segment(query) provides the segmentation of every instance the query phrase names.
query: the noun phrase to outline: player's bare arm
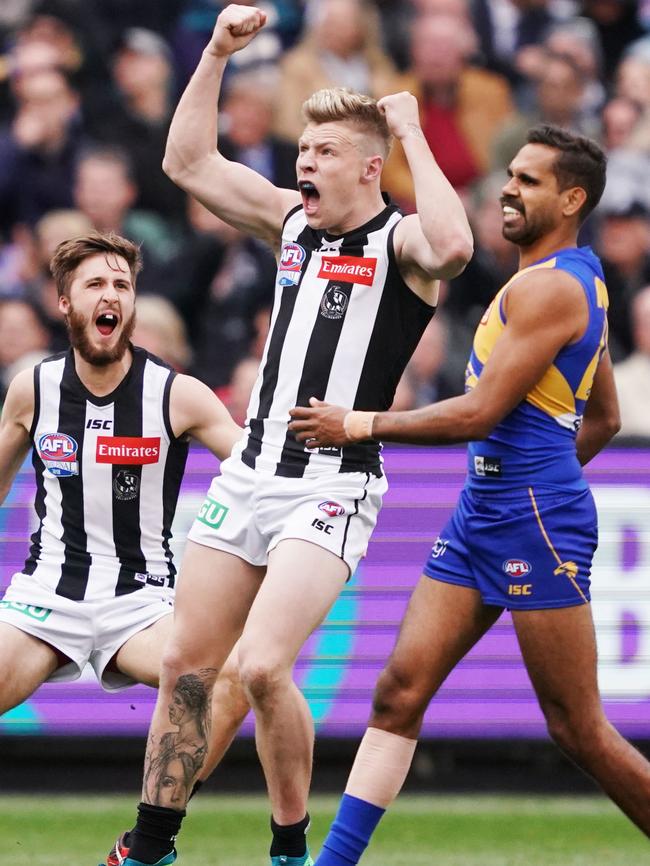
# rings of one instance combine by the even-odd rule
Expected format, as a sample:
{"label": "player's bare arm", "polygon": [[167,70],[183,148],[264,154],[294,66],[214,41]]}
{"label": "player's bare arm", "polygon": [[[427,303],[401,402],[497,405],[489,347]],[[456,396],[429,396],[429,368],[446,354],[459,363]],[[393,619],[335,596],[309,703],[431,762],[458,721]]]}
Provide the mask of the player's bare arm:
{"label": "player's bare arm", "polygon": [[414,410],[402,412],[353,412],[312,399],[310,408],[291,409],[291,426],[300,441],[308,441],[309,447],[337,446],[369,438],[415,444],[444,444],[481,440],[518,404],[541,378],[564,346],[579,339],[587,326],[588,309],[583,290],[575,279],[564,272],[539,270],[524,275],[508,289],[506,301],[507,323],[483,369],[475,389],[463,395]]}
{"label": "player's bare arm", "polygon": [[179,186],[194,196],[212,212],[228,223],[277,247],[280,240],[283,221],[287,212],[301,201],[298,191],[278,189],[261,175],[240,164],[225,159],[217,150],[217,105],[224,71],[230,55],[246,46],[264,26],[267,14],[253,6],[229,5],[219,15],[210,41],[178,105],[170,127],[163,167],[166,174]]}
{"label": "player's bare arm", "polygon": [[595,374],[590,395],[586,405],[582,424],[577,436],[576,445],[578,458],[581,465],[587,464],[610,440],[620,429],[621,423],[618,400],[609,352],[607,349],[602,355]]}
{"label": "player's bare arm", "polygon": [[188,435],[194,438],[211,451],[221,460],[230,456],[232,448],[244,432],[235,422],[221,401],[208,386],[192,376],[180,374],[175,377],[171,387],[170,398],[170,422],[176,436]]}
{"label": "player's bare arm", "polygon": [[384,113],[391,132],[402,143],[414,183],[416,197],[417,213],[405,217],[397,226],[395,232],[395,250],[401,273],[414,291],[430,303],[437,301],[437,280],[453,278],[463,270],[473,253],[473,239],[466,213],[458,196],[438,166],[421,129],[417,99],[407,91],[380,98],[377,106]]}
{"label": "player's bare arm", "polygon": [[9,387],[0,420],[0,503],[4,502],[14,478],[30,448],[29,432],[32,422],[34,410],[34,401],[33,368],[22,371],[15,377]]}

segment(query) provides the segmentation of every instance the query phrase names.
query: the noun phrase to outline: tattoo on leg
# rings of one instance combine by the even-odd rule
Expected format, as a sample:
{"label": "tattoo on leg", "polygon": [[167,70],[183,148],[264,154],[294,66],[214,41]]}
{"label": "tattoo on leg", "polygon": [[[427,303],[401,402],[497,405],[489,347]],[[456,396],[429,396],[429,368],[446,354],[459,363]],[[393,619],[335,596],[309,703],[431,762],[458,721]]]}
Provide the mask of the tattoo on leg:
{"label": "tattoo on leg", "polygon": [[202,767],[207,753],[211,720],[211,700],[212,690],[217,673],[216,669],[206,668],[194,673],[183,674],[176,681],[168,708],[169,721],[177,730],[165,732],[159,738],[150,733],[145,761],[143,795],[147,803],[182,810],[188,801],[192,786]]}

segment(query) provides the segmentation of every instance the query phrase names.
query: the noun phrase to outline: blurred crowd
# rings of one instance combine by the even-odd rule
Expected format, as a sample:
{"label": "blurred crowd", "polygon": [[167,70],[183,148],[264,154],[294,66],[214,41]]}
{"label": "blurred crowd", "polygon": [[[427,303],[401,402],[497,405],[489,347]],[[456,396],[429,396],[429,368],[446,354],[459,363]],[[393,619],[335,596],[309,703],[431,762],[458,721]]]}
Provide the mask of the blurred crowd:
{"label": "blurred crowd", "polygon": [[[302,128],[300,105],[315,89],[344,85],[377,96],[407,88],[419,98],[423,130],[437,160],[465,202],[475,235],[475,256],[463,274],[443,287],[443,302],[408,367],[396,395],[395,408],[411,408],[462,392],[464,367],[474,329],[494,293],[517,268],[516,249],[502,238],[499,196],[508,163],[535,122],[552,122],[596,138],[609,154],[608,181],[602,203],[584,227],[581,243],[589,243],[602,258],[610,297],[610,344],[623,412],[623,436],[650,436],[650,0],[328,0],[257,0],[268,16],[268,26],[228,67],[220,110],[220,148],[227,157],[245,163],[280,186],[295,187],[296,142]],[[3,0],[0,4],[0,396],[18,369],[68,345],[47,263],[58,242],[91,229],[114,230],[142,244],[145,267],[139,279],[137,342],[215,389],[241,423],[264,343],[273,295],[275,262],[268,248],[226,225],[173,185],[160,169],[170,117],[208,39],[222,3],[212,0]],[[403,153],[396,144],[384,172],[385,188],[406,212],[414,210],[414,193]]]}

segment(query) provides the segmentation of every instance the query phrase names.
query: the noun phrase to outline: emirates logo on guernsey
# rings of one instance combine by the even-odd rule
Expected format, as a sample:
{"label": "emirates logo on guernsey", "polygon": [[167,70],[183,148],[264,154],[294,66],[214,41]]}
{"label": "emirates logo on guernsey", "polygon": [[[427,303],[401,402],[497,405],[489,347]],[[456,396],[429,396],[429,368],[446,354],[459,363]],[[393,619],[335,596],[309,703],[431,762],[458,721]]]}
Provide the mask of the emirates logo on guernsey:
{"label": "emirates logo on guernsey", "polygon": [[335,257],[323,257],[318,277],[330,280],[335,279],[349,283],[357,283],[369,286],[373,284],[377,262],[377,258],[367,258],[348,256],[337,256]]}
{"label": "emirates logo on guernsey", "polygon": [[99,436],[96,443],[96,463],[103,463],[129,465],[136,464],[142,465],[156,463],[160,460],[160,437],[127,437],[123,436],[107,437]]}

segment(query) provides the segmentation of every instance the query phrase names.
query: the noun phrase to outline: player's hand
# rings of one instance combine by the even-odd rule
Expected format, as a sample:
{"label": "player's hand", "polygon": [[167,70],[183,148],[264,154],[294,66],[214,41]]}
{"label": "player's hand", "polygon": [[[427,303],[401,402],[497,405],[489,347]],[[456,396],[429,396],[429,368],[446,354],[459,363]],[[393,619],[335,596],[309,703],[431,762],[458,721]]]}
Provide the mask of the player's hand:
{"label": "player's hand", "polygon": [[297,440],[305,443],[309,449],[324,447],[341,446],[346,444],[350,441],[344,428],[344,419],[349,410],[329,404],[313,397],[309,399],[310,407],[296,407],[289,412],[292,420],[289,424],[289,429],[295,433]]}
{"label": "player's hand", "polygon": [[265,25],[267,18],[266,13],[255,7],[232,4],[226,7],[218,16],[208,48],[210,52],[219,57],[226,57],[244,48]]}
{"label": "player's hand", "polygon": [[401,139],[411,132],[416,131],[421,135],[421,131],[418,104],[416,97],[408,91],[403,91],[398,93],[389,95],[378,100],[377,106],[385,116],[390,131],[397,139]]}

